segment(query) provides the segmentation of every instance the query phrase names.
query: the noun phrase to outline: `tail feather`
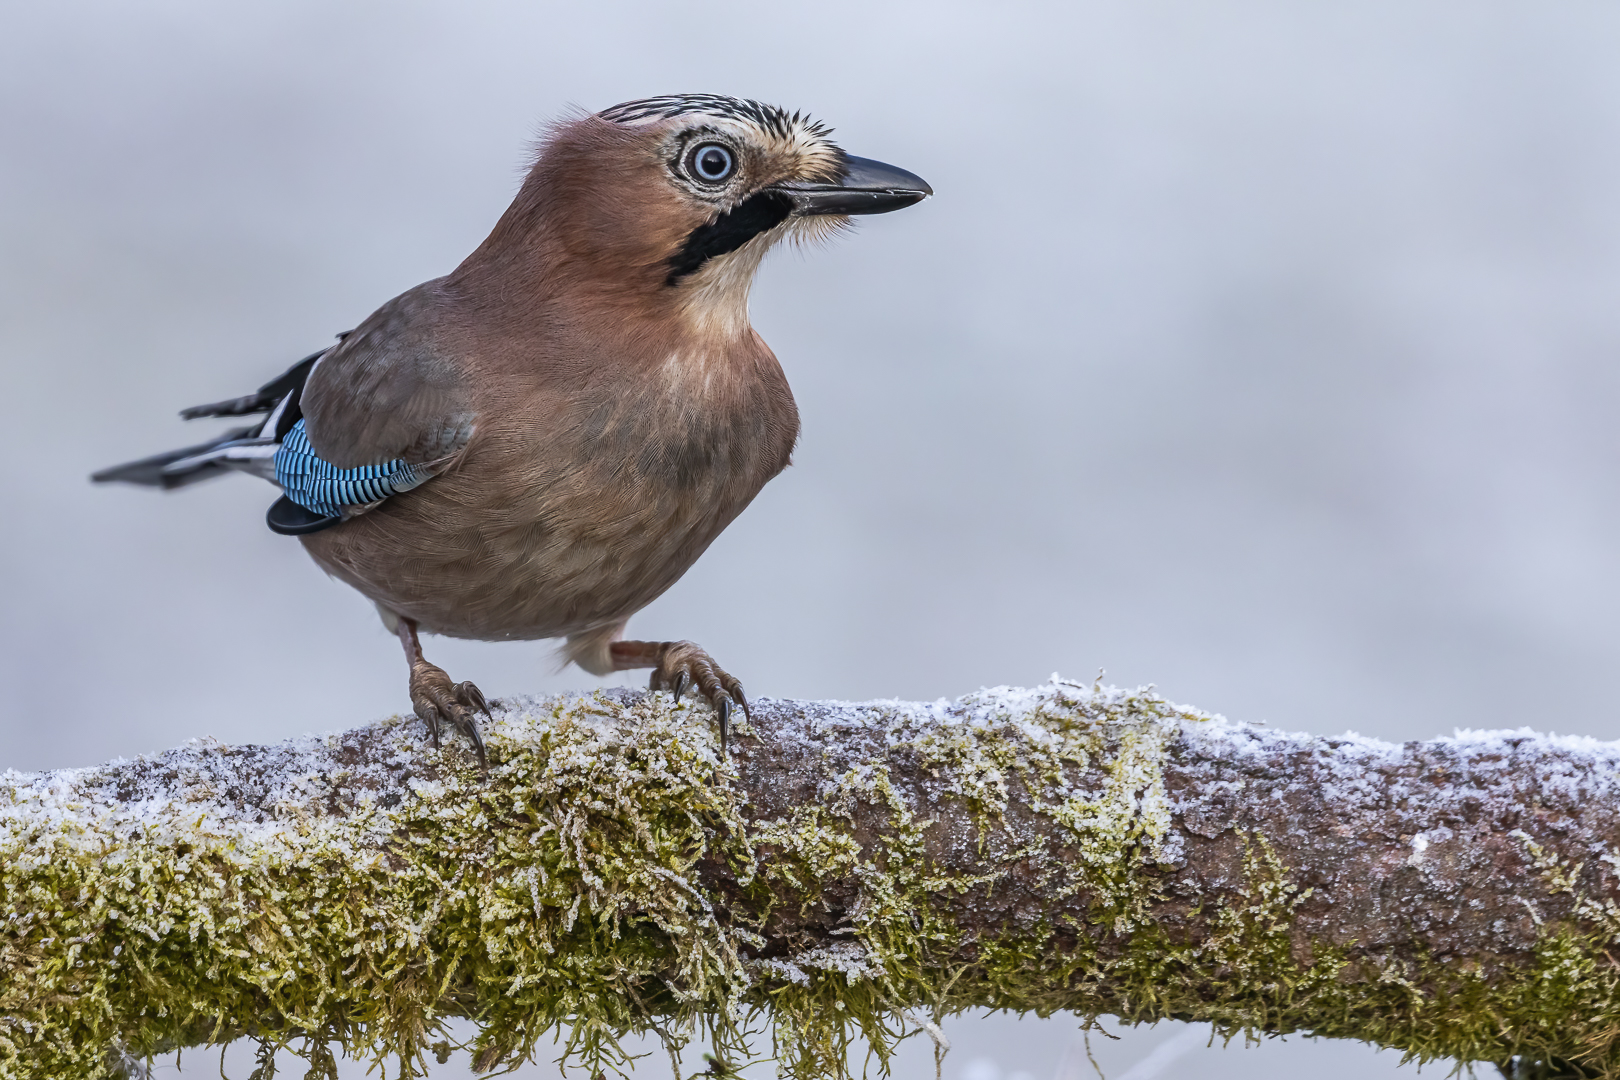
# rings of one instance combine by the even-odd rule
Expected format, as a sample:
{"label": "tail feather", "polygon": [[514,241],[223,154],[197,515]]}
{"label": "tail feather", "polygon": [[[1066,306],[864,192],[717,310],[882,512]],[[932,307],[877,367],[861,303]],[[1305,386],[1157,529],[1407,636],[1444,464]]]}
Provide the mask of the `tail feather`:
{"label": "tail feather", "polygon": [[[252,394],[188,408],[180,414],[187,419],[271,413],[269,420],[228,431],[212,440],[99,470],[90,477],[95,483],[119,482],[171,490],[233,472],[245,472],[275,482],[275,457],[280,440],[301,418],[299,401],[305,382],[327,348],[306,357]],[[348,333],[338,335],[340,342]]]}
{"label": "tail feather", "polygon": [[[220,455],[208,456],[228,444],[255,434],[260,426],[254,425],[230,431],[211,441],[110,467],[91,474],[94,482],[121,482],[167,489],[177,488],[238,470]],[[198,459],[193,463],[185,459]]]}
{"label": "tail feather", "polygon": [[180,411],[181,418],[188,420],[201,418],[242,416],[271,411],[280,399],[261,392],[219,402],[189,407]]}

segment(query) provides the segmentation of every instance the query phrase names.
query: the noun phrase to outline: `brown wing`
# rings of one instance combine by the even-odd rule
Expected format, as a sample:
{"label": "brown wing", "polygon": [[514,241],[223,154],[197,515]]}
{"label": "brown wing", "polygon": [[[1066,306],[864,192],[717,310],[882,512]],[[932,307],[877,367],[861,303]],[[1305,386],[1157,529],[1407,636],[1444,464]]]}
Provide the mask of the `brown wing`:
{"label": "brown wing", "polygon": [[308,378],[301,400],[306,432],[319,458],[343,469],[376,464],[398,459],[413,463],[435,461],[457,452],[469,438],[475,418],[465,370],[442,334],[447,307],[438,280],[422,284],[384,305],[320,359]]}

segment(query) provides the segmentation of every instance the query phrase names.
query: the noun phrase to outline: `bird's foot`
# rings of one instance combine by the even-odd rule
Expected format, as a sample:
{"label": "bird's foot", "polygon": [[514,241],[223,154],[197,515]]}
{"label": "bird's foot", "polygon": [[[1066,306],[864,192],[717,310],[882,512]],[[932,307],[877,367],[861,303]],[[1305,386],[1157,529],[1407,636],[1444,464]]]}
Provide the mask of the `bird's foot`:
{"label": "bird's foot", "polygon": [[487,753],[479,730],[474,710],[482,711],[488,718],[493,719],[486,699],[478,687],[469,681],[454,684],[443,669],[424,660],[417,660],[411,667],[409,691],[415,712],[427,725],[435,748],[440,748],[440,723],[447,723],[459,729],[471,739],[482,770],[488,771]]}
{"label": "bird's foot", "polygon": [[749,718],[749,704],[739,681],[719,667],[706,651],[690,641],[662,643],[659,657],[649,680],[651,690],[669,689],[678,702],[688,687],[694,687],[717,714],[720,729],[722,756],[727,753],[730,717],[737,707]]}

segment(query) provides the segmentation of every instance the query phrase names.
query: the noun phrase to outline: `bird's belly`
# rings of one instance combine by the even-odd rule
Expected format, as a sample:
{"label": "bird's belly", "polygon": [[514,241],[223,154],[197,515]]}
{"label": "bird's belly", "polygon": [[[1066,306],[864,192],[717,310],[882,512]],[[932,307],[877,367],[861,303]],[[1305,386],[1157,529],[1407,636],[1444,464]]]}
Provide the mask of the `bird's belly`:
{"label": "bird's belly", "polygon": [[646,484],[617,485],[600,477],[509,491],[497,500],[473,496],[482,488],[475,478],[451,473],[343,525],[304,537],[305,546],[319,565],[387,609],[415,620],[428,632],[492,641],[561,637],[625,619],[671,587],[762,485],[753,484],[742,499],[721,485],[699,484],[699,490],[671,493]]}

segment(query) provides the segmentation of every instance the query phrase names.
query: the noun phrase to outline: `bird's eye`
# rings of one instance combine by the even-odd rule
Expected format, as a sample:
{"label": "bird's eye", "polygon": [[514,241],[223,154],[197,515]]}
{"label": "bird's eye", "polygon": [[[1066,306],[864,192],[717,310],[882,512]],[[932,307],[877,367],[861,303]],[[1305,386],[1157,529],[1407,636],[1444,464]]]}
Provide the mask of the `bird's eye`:
{"label": "bird's eye", "polygon": [[687,156],[687,169],[692,176],[701,182],[710,184],[719,183],[729,178],[734,170],[735,164],[732,152],[724,146],[716,143],[704,143],[694,148]]}

